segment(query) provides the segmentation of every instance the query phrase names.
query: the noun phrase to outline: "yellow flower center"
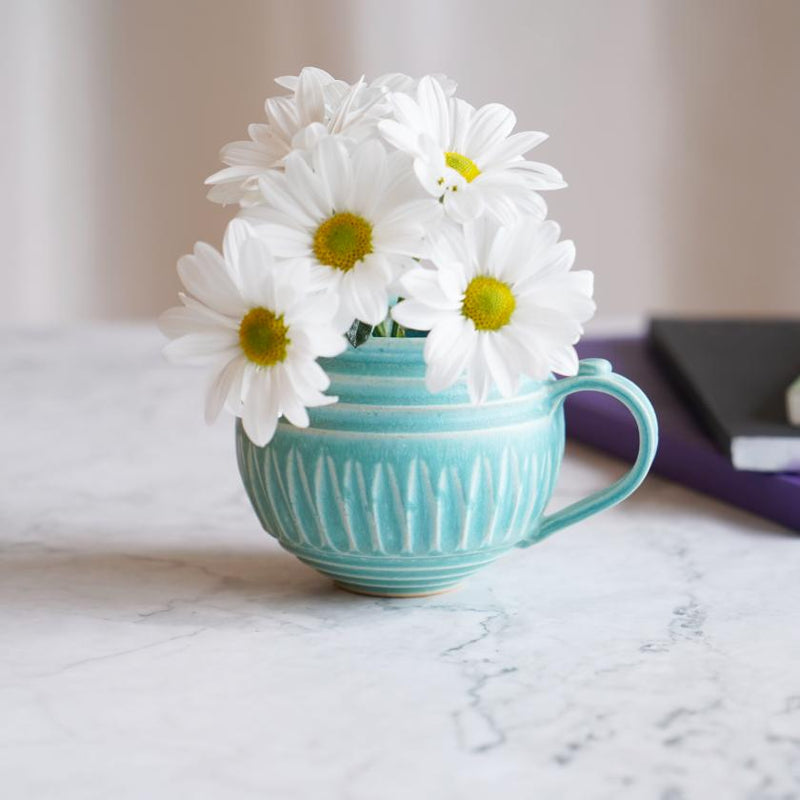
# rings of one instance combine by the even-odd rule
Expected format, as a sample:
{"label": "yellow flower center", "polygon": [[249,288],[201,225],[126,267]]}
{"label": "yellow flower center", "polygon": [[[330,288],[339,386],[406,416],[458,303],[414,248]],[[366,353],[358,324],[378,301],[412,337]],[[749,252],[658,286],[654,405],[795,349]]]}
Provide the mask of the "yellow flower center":
{"label": "yellow flower center", "polygon": [[480,174],[480,170],[472,160],[465,156],[456,152],[445,152],[445,160],[447,166],[453,169],[463,176],[467,182],[471,182]]}
{"label": "yellow flower center", "polygon": [[496,331],[508,324],[516,306],[516,301],[511,289],[507,284],[492,277],[486,276],[479,276],[472,279],[467,288],[462,303],[462,315],[472,320],[477,330],[489,330]]}
{"label": "yellow flower center", "polygon": [[314,236],[313,245],[314,254],[320,263],[346,272],[351,270],[355,264],[373,251],[372,242],[372,225],[364,218],[348,212],[338,213],[324,221],[318,228]]}
{"label": "yellow flower center", "polygon": [[258,307],[250,310],[243,318],[239,327],[239,339],[240,345],[246,357],[252,362],[263,367],[269,367],[285,360],[290,340],[287,335],[289,328],[284,322],[283,315],[277,316],[271,311],[262,307]]}

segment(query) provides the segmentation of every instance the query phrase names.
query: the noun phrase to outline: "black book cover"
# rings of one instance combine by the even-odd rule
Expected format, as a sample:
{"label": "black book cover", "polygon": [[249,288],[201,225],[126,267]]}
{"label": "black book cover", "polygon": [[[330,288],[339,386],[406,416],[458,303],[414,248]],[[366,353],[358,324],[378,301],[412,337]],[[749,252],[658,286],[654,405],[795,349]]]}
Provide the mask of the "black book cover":
{"label": "black book cover", "polygon": [[787,388],[800,373],[800,319],[746,319],[724,320],[655,319],[650,325],[650,344],[703,423],[728,454],[737,468],[764,471],[800,470],[800,428],[792,426],[787,419],[785,398]]}

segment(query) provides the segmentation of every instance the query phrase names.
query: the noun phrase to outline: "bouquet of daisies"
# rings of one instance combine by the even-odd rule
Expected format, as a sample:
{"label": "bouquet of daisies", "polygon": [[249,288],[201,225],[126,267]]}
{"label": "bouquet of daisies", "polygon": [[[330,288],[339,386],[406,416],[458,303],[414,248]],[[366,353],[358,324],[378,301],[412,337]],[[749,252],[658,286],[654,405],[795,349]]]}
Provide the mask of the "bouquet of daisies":
{"label": "bouquet of daisies", "polygon": [[436,393],[465,377],[471,401],[483,404],[494,387],[504,398],[515,394],[522,376],[543,380],[551,373],[575,375],[578,362],[574,346],[594,311],[592,272],[571,270],[576,253],[571,241],[559,241],[560,226],[546,219],[546,206],[539,192],[565,186],[559,171],[524,157],[547,137],[539,132],[514,132],[515,113],[499,103],[476,108],[455,95],[455,84],[440,74],[416,80],[397,73],[350,85],[317,68],[304,68],[299,76],[277,79],[286,94],[265,100],[266,121],[249,126],[249,140],[230,143],[220,151],[225,167],[207,179],[211,201],[240,206],[225,232],[222,253],[202,242],[178,261],[182,305],[164,312],[159,323],[171,341],[164,350],[171,359],[214,364],[205,413],[211,422],[223,407],[241,418],[248,437],[258,446],[270,442],[280,417],[299,427],[309,425],[308,408],[337,402],[325,393],[330,381],[317,359],[334,356],[375,336],[404,336],[407,330],[428,332],[424,347],[427,388]]}

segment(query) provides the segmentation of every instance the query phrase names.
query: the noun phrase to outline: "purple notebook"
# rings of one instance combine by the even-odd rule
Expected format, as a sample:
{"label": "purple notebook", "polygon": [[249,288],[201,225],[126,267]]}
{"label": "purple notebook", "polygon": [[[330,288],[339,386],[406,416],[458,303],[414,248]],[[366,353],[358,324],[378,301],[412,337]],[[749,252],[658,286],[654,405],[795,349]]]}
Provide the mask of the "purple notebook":
{"label": "purple notebook", "polygon": [[[638,384],[652,401],[659,421],[660,440],[652,471],[676,481],[800,532],[800,474],[781,473],[769,474],[734,469],[729,459],[704,432],[681,397],[662,373],[650,352],[644,339],[633,338],[583,340],[577,347],[580,358],[598,357],[608,359],[616,371]],[[632,462],[638,450],[637,426],[623,405],[606,395],[592,392],[582,392],[568,397],[565,403],[567,430],[570,437]]]}

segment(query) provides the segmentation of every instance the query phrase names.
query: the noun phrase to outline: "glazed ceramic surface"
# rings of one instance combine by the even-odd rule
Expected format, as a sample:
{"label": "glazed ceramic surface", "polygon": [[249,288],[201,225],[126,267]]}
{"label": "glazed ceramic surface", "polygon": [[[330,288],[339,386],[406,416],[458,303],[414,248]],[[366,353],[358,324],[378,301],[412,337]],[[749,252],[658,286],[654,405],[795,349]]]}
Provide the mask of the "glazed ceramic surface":
{"label": "glazed ceramic surface", "polygon": [[[301,430],[281,421],[275,438],[265,448],[253,445],[237,422],[237,448],[240,471],[249,497],[264,528],[297,557],[353,592],[393,596],[411,596],[449,590],[479,568],[516,547],[527,547],[559,529],[622,500],[642,482],[654,457],[657,440],[656,418],[648,400],[635,385],[612,372],[608,361],[583,360],[578,376],[559,380],[527,381],[514,399],[493,398],[480,408],[470,404],[463,383],[433,396],[424,385],[423,339],[374,339],[322,364],[332,379],[330,393],[340,397],[338,404],[311,410],[311,426]],[[631,471],[614,485],[548,517],[543,514],[557,480],[564,447],[563,398],[578,389],[610,393],[628,406],[640,429],[640,454]]]}

